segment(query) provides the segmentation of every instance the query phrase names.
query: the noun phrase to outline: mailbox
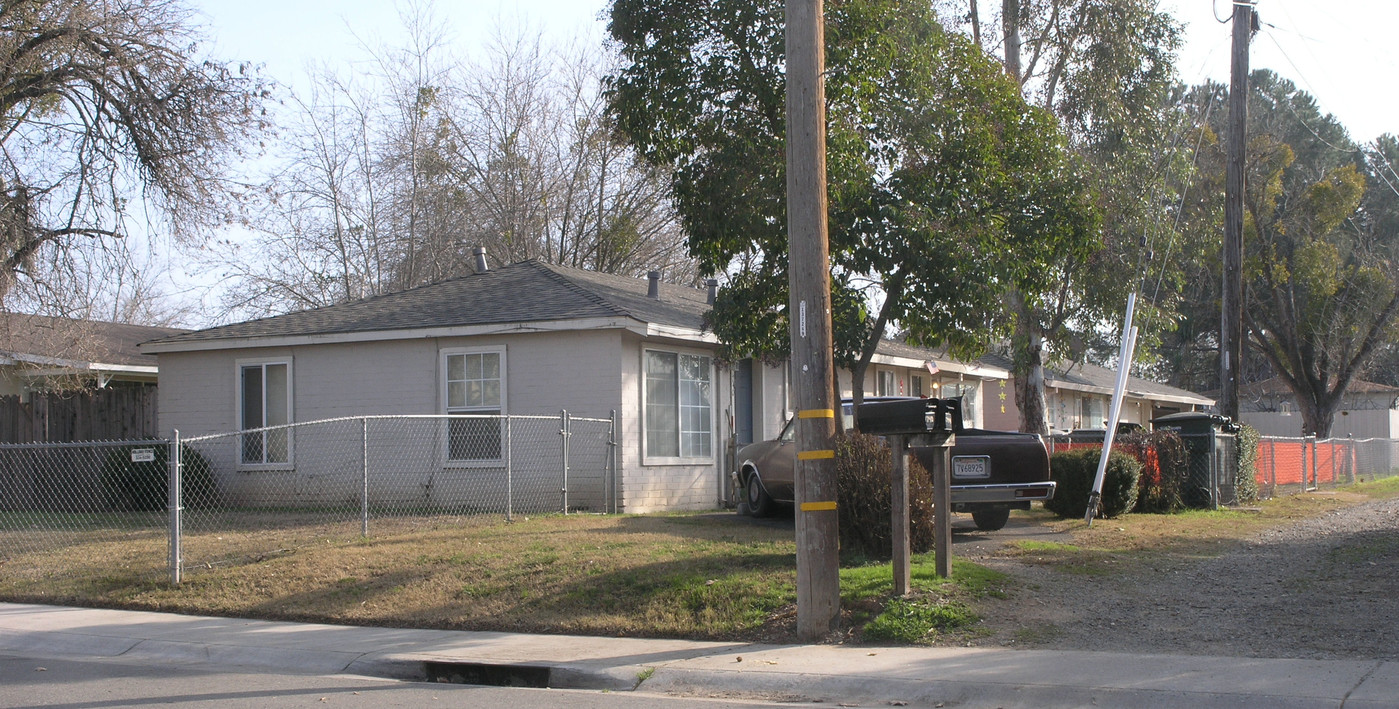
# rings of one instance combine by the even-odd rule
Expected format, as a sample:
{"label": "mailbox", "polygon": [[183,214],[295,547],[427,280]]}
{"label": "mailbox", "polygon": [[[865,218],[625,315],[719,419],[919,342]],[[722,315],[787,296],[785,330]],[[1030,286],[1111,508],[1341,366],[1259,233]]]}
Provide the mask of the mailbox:
{"label": "mailbox", "polygon": [[883,401],[861,404],[857,417],[857,429],[862,433],[880,435],[909,435],[939,432],[954,433],[963,429],[963,423],[960,397],[942,399],[936,398]]}

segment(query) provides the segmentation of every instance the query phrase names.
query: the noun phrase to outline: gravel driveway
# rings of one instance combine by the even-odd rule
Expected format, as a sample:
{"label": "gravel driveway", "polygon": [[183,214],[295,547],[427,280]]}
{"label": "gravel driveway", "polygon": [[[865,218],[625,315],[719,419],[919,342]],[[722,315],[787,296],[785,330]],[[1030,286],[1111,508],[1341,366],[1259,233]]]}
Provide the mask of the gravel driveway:
{"label": "gravel driveway", "polygon": [[[1399,499],[1361,503],[1254,536],[1220,556],[1143,562],[1130,560],[1101,575],[1069,573],[1015,558],[994,544],[968,537],[954,547],[953,553],[1009,574],[1016,580],[1008,599],[987,601],[985,628],[989,634],[971,641],[975,645],[1018,646],[1059,649],[1317,659],[1399,659]],[[1069,542],[1048,529],[1031,525],[1007,529],[1008,538],[1024,537]]]}

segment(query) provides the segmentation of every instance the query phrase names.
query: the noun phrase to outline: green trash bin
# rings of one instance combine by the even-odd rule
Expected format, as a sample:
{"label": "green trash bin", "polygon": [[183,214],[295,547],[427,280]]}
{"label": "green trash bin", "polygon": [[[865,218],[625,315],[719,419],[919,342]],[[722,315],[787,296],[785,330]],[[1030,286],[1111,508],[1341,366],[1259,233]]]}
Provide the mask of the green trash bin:
{"label": "green trash bin", "polygon": [[1189,475],[1182,493],[1183,501],[1189,508],[1214,509],[1237,502],[1234,475],[1237,464],[1237,433],[1240,426],[1227,417],[1204,412],[1182,412],[1151,419],[1155,431],[1173,431],[1180,435],[1188,450]]}

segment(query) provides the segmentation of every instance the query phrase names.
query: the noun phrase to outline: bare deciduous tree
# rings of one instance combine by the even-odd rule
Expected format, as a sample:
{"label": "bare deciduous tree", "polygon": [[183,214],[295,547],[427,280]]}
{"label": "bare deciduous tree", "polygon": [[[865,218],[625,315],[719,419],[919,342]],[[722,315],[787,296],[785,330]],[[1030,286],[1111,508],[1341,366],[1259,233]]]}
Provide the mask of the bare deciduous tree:
{"label": "bare deciduous tree", "polygon": [[91,244],[99,248],[127,235],[135,222],[144,231],[191,237],[231,217],[233,207],[229,165],[253,134],[265,127],[261,107],[267,87],[247,66],[233,67],[202,57],[191,11],[179,0],[13,0],[0,5],[0,299],[20,285],[45,281],[28,295],[41,299],[48,290],[67,288],[62,270],[79,267],[63,256]]}
{"label": "bare deciduous tree", "polygon": [[580,46],[552,49],[531,29],[496,34],[472,63],[449,54],[450,43],[427,3],[404,8],[403,39],[399,45],[363,45],[370,71],[353,77],[323,69],[290,104],[293,114],[284,133],[281,166],[263,187],[264,207],[255,222],[256,238],[247,245],[224,244],[208,259],[231,284],[224,296],[225,316],[252,316],[326,305],[408,288],[472,272],[472,248],[484,246],[494,263],[509,263],[530,258],[586,269],[637,276],[660,268],[671,281],[693,283],[698,278],[661,176],[617,137],[600,90],[607,59],[601,51]]}

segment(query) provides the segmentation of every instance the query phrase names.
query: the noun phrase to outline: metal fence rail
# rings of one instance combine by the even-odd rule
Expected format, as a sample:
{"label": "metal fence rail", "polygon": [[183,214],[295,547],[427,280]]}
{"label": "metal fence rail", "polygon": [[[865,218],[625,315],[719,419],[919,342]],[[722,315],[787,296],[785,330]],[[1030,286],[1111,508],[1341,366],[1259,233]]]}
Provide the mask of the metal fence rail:
{"label": "metal fence rail", "polygon": [[334,537],[369,534],[380,527],[433,524],[464,516],[617,511],[616,447],[614,419],[578,418],[564,412],[557,416],[374,416],[341,418],[181,439],[62,444],[0,445],[0,560],[8,573],[62,573],[62,565],[80,563],[58,551],[100,562],[112,559],[181,581],[183,571],[241,562]]}

